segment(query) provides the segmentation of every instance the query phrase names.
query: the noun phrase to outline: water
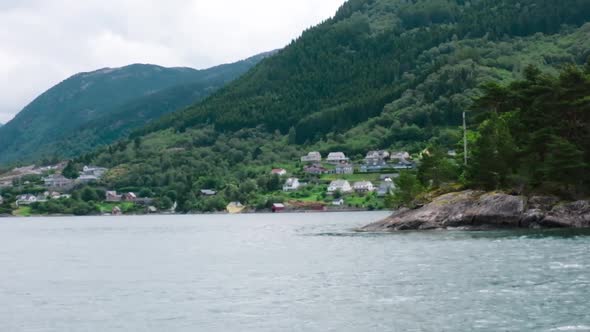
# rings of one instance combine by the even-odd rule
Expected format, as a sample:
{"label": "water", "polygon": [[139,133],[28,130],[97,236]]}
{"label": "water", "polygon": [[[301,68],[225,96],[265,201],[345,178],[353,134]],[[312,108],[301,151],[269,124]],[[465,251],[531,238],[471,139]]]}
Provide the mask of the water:
{"label": "water", "polygon": [[87,218],[0,219],[0,331],[216,331],[586,331],[590,331],[590,232],[492,232],[488,233],[442,232],[394,234],[357,234],[349,230],[384,217],[383,213],[338,214]]}

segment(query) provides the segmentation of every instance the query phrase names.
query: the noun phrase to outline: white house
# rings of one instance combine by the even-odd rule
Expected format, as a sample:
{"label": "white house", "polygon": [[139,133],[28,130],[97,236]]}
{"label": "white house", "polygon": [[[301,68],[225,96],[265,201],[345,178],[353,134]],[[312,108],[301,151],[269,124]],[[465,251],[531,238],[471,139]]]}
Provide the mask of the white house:
{"label": "white house", "polygon": [[118,195],[116,191],[107,191],[106,194],[106,201],[109,202],[120,202],[122,199],[122,195]]}
{"label": "white house", "polygon": [[355,182],[353,186],[354,191],[361,193],[371,192],[375,190],[375,188],[371,181],[360,181],[359,182]]}
{"label": "white house", "polygon": [[349,158],[347,158],[345,154],[342,152],[333,152],[328,155],[327,160],[328,163],[339,164],[339,163],[348,162]]}
{"label": "white house", "polygon": [[343,206],[345,203],[344,199],[340,198],[341,199],[337,199],[332,202],[332,205],[335,206]]}
{"label": "white house", "polygon": [[59,174],[53,174],[43,178],[43,179],[45,187],[50,188],[67,188],[73,185],[73,181],[70,179],[64,177],[63,175]]}
{"label": "white house", "polygon": [[280,168],[278,169],[273,169],[271,172],[272,176],[273,175],[283,176],[287,174],[287,171],[284,169]]}
{"label": "white house", "polygon": [[382,150],[378,151],[372,151],[368,152],[365,158],[365,164],[371,166],[382,166],[386,165],[386,161],[385,161],[390,155],[390,153],[386,151]]}
{"label": "white house", "polygon": [[308,155],[301,157],[301,161],[305,163],[316,163],[321,162],[322,158],[320,152],[315,151],[313,152],[309,152]]}
{"label": "white house", "polygon": [[344,180],[334,180],[336,181],[332,181],[328,187],[328,193],[333,193],[337,191],[339,191],[343,193],[349,193],[353,191],[353,189],[348,181]]}
{"label": "white house", "polygon": [[91,175],[100,178],[109,170],[106,168],[94,166],[84,166],[83,170],[80,175]]}
{"label": "white house", "polygon": [[31,194],[23,194],[25,195],[20,195],[16,197],[16,206],[18,207],[24,205],[29,205],[38,202],[43,202],[47,200],[43,197],[39,197]]}
{"label": "white house", "polygon": [[339,164],[335,167],[334,172],[336,174],[354,174],[354,166],[351,164],[345,163],[341,163],[343,164]]}
{"label": "white house", "polygon": [[287,192],[290,191],[295,191],[299,189],[301,185],[298,178],[288,178],[283,187],[283,191]]}
{"label": "white house", "polygon": [[386,178],[380,185],[378,189],[377,193],[379,197],[383,197],[390,193],[395,189],[395,185],[392,179],[390,178]]}
{"label": "white house", "polygon": [[395,162],[395,161],[399,162],[403,162],[408,160],[412,158],[411,157],[409,153],[404,151],[400,151],[402,152],[393,152],[391,155],[390,159]]}

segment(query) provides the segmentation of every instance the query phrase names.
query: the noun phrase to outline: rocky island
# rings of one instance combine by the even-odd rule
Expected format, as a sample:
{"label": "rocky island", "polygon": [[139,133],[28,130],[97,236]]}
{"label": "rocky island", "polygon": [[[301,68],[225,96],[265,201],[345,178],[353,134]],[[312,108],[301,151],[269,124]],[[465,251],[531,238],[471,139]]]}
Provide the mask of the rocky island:
{"label": "rocky island", "polygon": [[418,230],[445,230],[449,229],[478,230],[506,228],[581,228],[590,227],[590,201],[562,202],[557,197],[545,196],[518,196],[500,192],[488,192],[470,190],[442,195],[436,198],[431,202],[416,209],[401,209],[386,219],[361,228],[360,231],[372,232]]}

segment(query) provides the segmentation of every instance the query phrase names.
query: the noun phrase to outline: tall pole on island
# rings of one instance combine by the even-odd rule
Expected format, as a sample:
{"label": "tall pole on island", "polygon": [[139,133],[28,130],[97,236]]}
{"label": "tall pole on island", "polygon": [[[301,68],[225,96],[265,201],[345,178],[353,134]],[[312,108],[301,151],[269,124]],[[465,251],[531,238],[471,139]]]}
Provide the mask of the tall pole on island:
{"label": "tall pole on island", "polygon": [[468,164],[468,150],[467,131],[466,116],[466,112],[463,112],[463,121],[464,139],[464,165],[467,166]]}

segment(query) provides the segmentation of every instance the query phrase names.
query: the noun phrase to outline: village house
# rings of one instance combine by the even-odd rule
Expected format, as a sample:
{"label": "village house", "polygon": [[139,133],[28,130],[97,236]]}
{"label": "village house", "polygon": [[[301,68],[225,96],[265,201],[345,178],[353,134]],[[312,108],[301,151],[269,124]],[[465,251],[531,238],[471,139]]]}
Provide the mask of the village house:
{"label": "village house", "polygon": [[106,194],[106,201],[109,202],[120,202],[122,199],[122,195],[118,195],[116,191],[107,191]]}
{"label": "village house", "polygon": [[365,165],[372,166],[385,166],[386,164],[386,159],[390,156],[389,152],[382,150],[378,151],[372,151],[368,152],[364,160],[365,160]]}
{"label": "village house", "polygon": [[288,178],[283,187],[283,191],[287,192],[291,191],[295,191],[299,189],[301,185],[298,178]]}
{"label": "village house", "polygon": [[108,170],[107,168],[98,167],[94,166],[84,166],[83,170],[81,171],[77,180],[76,179],[77,182],[86,183],[95,182],[101,179],[102,177]]}
{"label": "village house", "polygon": [[122,201],[133,202],[135,202],[137,200],[137,196],[136,194],[132,192],[127,192],[129,193],[124,193],[121,198]]}
{"label": "village house", "polygon": [[287,174],[287,171],[284,169],[280,168],[278,169],[273,169],[271,172],[272,176],[273,175],[283,176]]}
{"label": "village house", "polygon": [[403,151],[399,152],[394,152],[392,153],[390,158],[392,161],[393,162],[399,162],[406,161],[411,159],[411,155],[407,152]]}
{"label": "village house", "polygon": [[334,172],[336,174],[342,175],[345,174],[354,174],[354,166],[351,164],[345,163],[341,163],[343,164],[339,164],[335,167]]}
{"label": "village house", "polygon": [[286,207],[285,206],[284,204],[280,203],[274,203],[271,209],[273,213],[278,213],[284,211]]}
{"label": "village house", "polygon": [[336,181],[332,181],[328,187],[328,193],[334,193],[338,191],[342,193],[349,193],[353,191],[353,189],[348,181],[344,180],[334,180]]}
{"label": "village house", "polygon": [[388,194],[389,194],[395,189],[395,185],[392,179],[390,178],[386,178],[380,185],[377,191],[377,195],[380,197],[384,197]]}
{"label": "village house", "polygon": [[84,167],[80,175],[92,175],[98,177],[96,178],[100,178],[109,170],[106,168],[94,166],[84,166]]}
{"label": "village house", "polygon": [[304,167],[304,172],[308,174],[319,175],[325,174],[328,173],[328,170],[322,166],[318,164],[313,164],[315,165],[312,165]]}
{"label": "village house", "polygon": [[344,199],[340,198],[340,199],[333,200],[332,205],[335,206],[344,206],[345,204],[345,203]]}
{"label": "village house", "polygon": [[364,193],[373,192],[375,189],[374,185],[369,181],[358,181],[360,182],[355,182],[353,186],[354,191],[358,193]]}
{"label": "village house", "polygon": [[321,152],[309,152],[308,155],[301,157],[301,161],[305,163],[317,163],[322,161],[322,157],[320,153]]}
{"label": "village house", "polygon": [[65,189],[70,188],[74,185],[72,180],[67,178],[60,174],[53,174],[43,178],[44,185],[46,188],[59,189]]}
{"label": "village house", "polygon": [[337,164],[345,162],[348,162],[349,160],[343,152],[333,152],[329,154],[327,158],[327,162],[333,164]]}
{"label": "village house", "polygon": [[16,205],[17,207],[29,205],[39,202],[45,202],[46,200],[45,196],[41,195],[35,196],[37,195],[29,194],[23,194],[25,195],[20,195],[16,197]]}

